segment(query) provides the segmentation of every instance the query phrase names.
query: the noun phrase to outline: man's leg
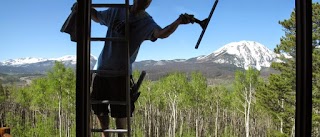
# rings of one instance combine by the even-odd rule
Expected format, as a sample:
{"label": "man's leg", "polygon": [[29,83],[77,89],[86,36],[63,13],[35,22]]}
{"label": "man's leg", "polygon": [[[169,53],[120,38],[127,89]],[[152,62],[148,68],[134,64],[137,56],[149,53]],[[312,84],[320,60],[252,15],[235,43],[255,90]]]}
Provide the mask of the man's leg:
{"label": "man's leg", "polygon": [[[109,116],[97,116],[101,127],[103,129],[109,129]],[[109,137],[110,136],[109,133],[103,132],[102,135],[102,137]]]}
{"label": "man's leg", "polygon": [[[111,117],[115,118],[116,128],[119,129],[127,129],[127,113],[126,106],[124,105],[110,105],[111,113]],[[112,93],[112,99],[116,101],[126,101],[126,88],[124,85],[125,82],[126,84],[126,77],[113,77],[111,81],[110,82],[112,86],[112,91],[115,91],[113,92]],[[124,137],[125,135],[125,133],[120,133],[119,132],[118,137]]]}
{"label": "man's leg", "polygon": [[[116,118],[116,123],[117,129],[126,129],[127,127],[127,118]],[[119,136],[117,137],[124,137],[124,134],[122,133],[117,135]]]}

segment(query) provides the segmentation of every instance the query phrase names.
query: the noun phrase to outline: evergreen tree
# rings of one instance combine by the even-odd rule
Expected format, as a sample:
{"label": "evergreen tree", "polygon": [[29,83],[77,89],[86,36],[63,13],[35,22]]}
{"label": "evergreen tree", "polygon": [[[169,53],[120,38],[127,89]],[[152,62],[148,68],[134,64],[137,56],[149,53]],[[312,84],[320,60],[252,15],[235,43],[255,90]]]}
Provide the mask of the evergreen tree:
{"label": "evergreen tree", "polygon": [[[275,117],[275,122],[277,122],[279,132],[283,133],[287,135],[294,135],[294,122],[295,99],[296,79],[295,75],[296,67],[296,43],[296,36],[295,12],[293,11],[291,14],[290,18],[279,22],[284,29],[285,34],[280,40],[280,44],[274,49],[275,53],[280,54],[279,58],[282,62],[273,62],[271,66],[280,72],[279,74],[274,74],[269,77],[269,84],[267,84],[268,91],[261,95],[266,98],[264,102],[266,106]],[[313,3],[313,15],[312,20],[313,24],[312,29],[312,45],[305,45],[313,47],[313,51],[312,55],[313,59],[313,69],[312,67],[313,75],[313,136],[319,136],[319,126],[320,128],[319,119],[319,92],[320,92],[318,87],[320,86],[318,81],[319,75],[320,54],[319,53],[320,29],[319,25],[320,19],[320,3]],[[267,99],[270,99],[268,103]]]}
{"label": "evergreen tree", "polygon": [[2,85],[2,81],[0,78],[0,126],[1,128],[4,124],[5,119],[4,121],[5,116],[4,118],[5,112],[4,113],[5,108],[5,101],[6,97],[4,91],[4,89]]}
{"label": "evergreen tree", "polygon": [[312,62],[313,80],[312,86],[313,90],[313,117],[312,115],[313,127],[312,134],[316,136],[320,136],[320,4],[318,3],[314,3],[312,9],[313,7],[312,18],[313,26],[312,37],[313,41],[312,42],[313,49],[312,58],[313,58]]}

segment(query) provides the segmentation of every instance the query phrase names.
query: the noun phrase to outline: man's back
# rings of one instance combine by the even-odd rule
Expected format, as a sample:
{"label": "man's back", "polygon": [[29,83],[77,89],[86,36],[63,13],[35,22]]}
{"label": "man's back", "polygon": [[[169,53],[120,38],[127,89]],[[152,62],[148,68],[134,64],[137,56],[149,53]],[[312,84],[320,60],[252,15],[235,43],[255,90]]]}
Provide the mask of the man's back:
{"label": "man's back", "polygon": [[[150,15],[144,11],[139,12],[141,13],[134,14],[130,14],[129,25],[130,23],[129,43],[130,41],[130,61],[132,64],[135,60],[139,50],[140,46],[144,40],[150,40],[154,41],[157,39],[153,37],[153,31],[156,29],[161,29],[154,21]],[[121,42],[117,41],[111,42],[112,41],[107,41],[99,57],[98,64],[98,70],[105,69],[118,70],[124,69],[125,63],[125,57],[126,52],[123,46],[126,46],[126,42]],[[105,11],[98,12],[97,16],[101,25],[104,25],[108,27],[108,29],[106,37],[125,37],[125,12],[126,12],[124,8],[111,8]]]}

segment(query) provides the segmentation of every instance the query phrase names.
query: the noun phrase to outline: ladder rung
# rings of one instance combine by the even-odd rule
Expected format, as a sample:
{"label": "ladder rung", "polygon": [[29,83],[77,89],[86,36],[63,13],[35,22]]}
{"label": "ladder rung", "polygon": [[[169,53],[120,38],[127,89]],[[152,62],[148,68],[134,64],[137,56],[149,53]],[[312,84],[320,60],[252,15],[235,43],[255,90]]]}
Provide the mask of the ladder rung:
{"label": "ladder rung", "polygon": [[91,132],[101,132],[116,133],[127,133],[128,130],[126,129],[91,129]]}
{"label": "ladder rung", "polygon": [[126,8],[126,4],[92,4],[91,3],[92,7],[97,7],[101,8],[106,7],[115,7]]}
{"label": "ladder rung", "polygon": [[114,37],[112,38],[91,38],[91,41],[127,41],[125,40],[127,39],[118,37]]}
{"label": "ladder rung", "polygon": [[120,70],[122,71],[114,70],[91,70],[90,72],[91,74],[95,73],[100,76],[105,77],[111,77],[122,76],[126,76],[127,72],[126,74],[126,71]]}
{"label": "ladder rung", "polygon": [[102,100],[93,100],[92,99],[91,104],[105,104],[120,105],[126,105],[126,102],[124,101],[116,101]]}

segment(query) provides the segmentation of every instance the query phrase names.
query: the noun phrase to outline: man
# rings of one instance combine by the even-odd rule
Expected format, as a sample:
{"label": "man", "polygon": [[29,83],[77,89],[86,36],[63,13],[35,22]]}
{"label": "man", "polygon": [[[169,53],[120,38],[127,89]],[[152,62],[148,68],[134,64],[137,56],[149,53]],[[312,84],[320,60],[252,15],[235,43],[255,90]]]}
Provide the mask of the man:
{"label": "man", "polygon": [[[129,33],[130,41],[129,49],[130,55],[130,71],[131,73],[132,64],[136,59],[140,46],[144,40],[150,40],[154,42],[159,38],[166,38],[174,32],[180,24],[187,24],[194,21],[192,17],[186,14],[182,14],[173,23],[162,29],[152,18],[146,11],[152,0],[134,0],[134,4],[130,8],[130,14],[129,18],[130,28],[130,35]],[[93,90],[91,94],[93,100],[102,100],[125,101],[125,87],[123,87],[125,81],[125,77],[105,77],[97,75],[94,79],[93,84]],[[108,27],[107,37],[125,37],[125,18],[126,12],[125,8],[110,8],[104,11],[97,11],[92,8],[91,15],[92,20]],[[97,70],[125,70],[125,63],[126,52],[122,49],[126,46],[125,42],[111,41],[106,41],[97,63]],[[116,125],[118,129],[126,129],[126,106],[122,105],[110,105],[111,114],[116,120]],[[108,106],[99,104],[101,105],[93,105],[92,108],[94,112],[97,116],[101,125],[102,129],[109,129],[109,114]],[[108,134],[104,132],[104,136],[108,136]]]}

